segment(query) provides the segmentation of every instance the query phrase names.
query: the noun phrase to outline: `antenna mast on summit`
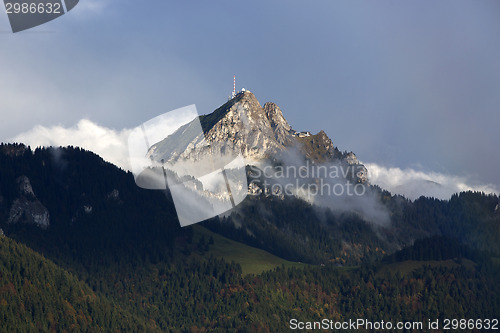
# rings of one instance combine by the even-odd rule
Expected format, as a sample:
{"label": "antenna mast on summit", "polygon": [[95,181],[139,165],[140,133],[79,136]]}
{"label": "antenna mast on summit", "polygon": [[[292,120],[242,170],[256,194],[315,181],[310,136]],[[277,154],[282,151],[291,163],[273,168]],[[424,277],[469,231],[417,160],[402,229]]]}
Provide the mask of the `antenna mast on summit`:
{"label": "antenna mast on summit", "polygon": [[233,87],[232,98],[234,98],[236,94],[235,81],[235,75],[233,78]]}

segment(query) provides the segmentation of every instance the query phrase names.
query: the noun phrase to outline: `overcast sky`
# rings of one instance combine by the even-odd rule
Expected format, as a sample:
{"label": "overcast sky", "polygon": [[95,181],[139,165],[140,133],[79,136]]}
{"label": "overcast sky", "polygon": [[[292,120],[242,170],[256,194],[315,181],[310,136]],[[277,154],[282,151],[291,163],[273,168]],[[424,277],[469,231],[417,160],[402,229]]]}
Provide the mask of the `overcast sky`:
{"label": "overcast sky", "polygon": [[226,101],[232,90],[233,75],[237,75],[237,87],[251,89],[262,104],[270,100],[279,105],[294,129],[315,132],[323,129],[341,150],[354,151],[361,160],[379,167],[449,175],[465,179],[470,183],[500,187],[500,111],[500,2],[496,0],[470,1],[249,1],[81,0],[79,5],[66,15],[34,29],[12,35],[6,13],[0,13],[0,141],[8,141],[40,125],[44,128],[76,128],[82,118],[118,133],[125,128],[131,128],[162,113],[194,103],[200,114],[209,113]]}

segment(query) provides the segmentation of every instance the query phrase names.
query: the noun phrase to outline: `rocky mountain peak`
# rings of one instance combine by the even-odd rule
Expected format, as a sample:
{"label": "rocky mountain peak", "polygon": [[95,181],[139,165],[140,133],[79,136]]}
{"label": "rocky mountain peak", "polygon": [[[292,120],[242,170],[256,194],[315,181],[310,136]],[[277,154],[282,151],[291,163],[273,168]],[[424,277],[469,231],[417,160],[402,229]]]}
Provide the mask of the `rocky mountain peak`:
{"label": "rocky mountain peak", "polygon": [[175,162],[181,160],[199,161],[208,155],[213,156],[223,156],[230,152],[235,156],[241,153],[246,158],[250,160],[260,160],[285,149],[284,143],[293,141],[293,136],[291,132],[284,129],[283,125],[290,127],[281,114],[281,120],[275,109],[268,108],[269,112],[274,114],[271,121],[253,93],[246,91],[238,94],[232,99],[210,114],[199,117],[204,134],[186,130],[195,126],[194,121],[181,127],[174,133],[150,148],[149,156],[158,161],[162,159],[168,163]]}
{"label": "rocky mountain peak", "polygon": [[[249,91],[243,91],[211,113],[198,117],[203,132],[194,130],[197,120],[183,126],[163,140],[155,144],[150,148],[148,156],[159,162],[163,159],[167,164],[185,160],[193,161],[216,160],[216,164],[221,167],[230,160],[223,160],[228,154],[234,156],[241,154],[250,163],[275,156],[291,147],[302,149],[305,157],[319,163],[344,159],[343,155],[339,152],[325,132],[321,131],[314,136],[309,132],[297,132],[293,130],[285,118],[281,109],[274,103],[268,102],[262,107],[254,94]],[[347,162],[351,164],[352,158]]]}
{"label": "rocky mountain peak", "polygon": [[238,94],[233,101],[228,102],[230,106],[226,111],[223,117],[207,131],[205,132],[205,136],[215,153],[219,152],[220,148],[230,149],[236,153],[241,152],[244,157],[251,159],[261,159],[273,154],[285,148],[284,143],[292,139],[291,134],[287,132],[281,133],[281,124],[277,123],[280,119],[273,114],[273,118],[269,118],[265,108],[262,108],[259,102],[252,92],[246,91]]}
{"label": "rocky mountain peak", "polygon": [[235,98],[235,103],[238,103],[249,110],[259,111],[263,109],[260,103],[254,94],[249,91],[243,91],[245,92],[240,92]]}

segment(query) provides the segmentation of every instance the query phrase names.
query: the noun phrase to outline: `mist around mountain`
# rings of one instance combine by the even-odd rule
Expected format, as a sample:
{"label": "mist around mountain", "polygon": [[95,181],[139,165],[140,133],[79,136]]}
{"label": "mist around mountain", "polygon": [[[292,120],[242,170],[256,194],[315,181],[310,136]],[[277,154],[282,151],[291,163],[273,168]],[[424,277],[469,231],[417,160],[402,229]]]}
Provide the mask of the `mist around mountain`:
{"label": "mist around mountain", "polygon": [[[364,161],[369,170],[370,182],[390,191],[394,194],[400,194],[411,200],[417,200],[421,195],[447,200],[455,193],[466,191],[476,191],[489,193],[499,193],[498,186],[478,181],[472,176],[450,174],[444,171],[438,172],[426,169],[422,166],[410,168],[400,168],[380,163],[367,163],[370,161]],[[108,161],[125,170],[131,170],[127,144],[127,138],[131,132],[130,128],[118,130],[103,126],[88,119],[82,119],[74,126],[69,127],[55,126],[49,127],[37,126],[30,130],[20,134],[9,140],[9,142],[22,142],[33,147],[46,146],[44,147],[77,146],[95,152]],[[314,135],[305,138],[306,142],[311,140]],[[298,133],[299,135],[308,135],[307,131]],[[330,133],[334,139],[337,133]],[[276,104],[269,102],[263,106]]]}
{"label": "mist around mountain", "polygon": [[389,224],[389,215],[376,196],[368,187],[367,169],[358,160],[353,152],[340,152],[323,130],[315,135],[308,132],[299,132],[291,128],[279,107],[273,103],[266,103],[263,107],[250,91],[243,91],[210,114],[199,117],[181,127],[161,141],[153,144],[146,155],[167,169],[187,171],[191,175],[207,174],[230,163],[236,156],[242,155],[250,169],[250,194],[257,195],[262,193],[279,197],[294,196],[320,207],[330,208],[333,212],[356,212],[369,222],[381,225]]}
{"label": "mist around mountain", "polygon": [[[168,161],[167,152],[177,151],[173,159],[199,159],[228,150],[242,150],[247,161],[248,198],[233,210],[193,226],[181,229],[170,192],[145,190],[136,186],[133,175],[80,148],[31,148],[21,144],[1,144],[0,149],[0,280],[0,319],[14,330],[78,330],[221,331],[284,332],[290,330],[290,320],[312,321],[330,318],[339,321],[362,318],[373,321],[423,321],[448,318],[495,318],[500,311],[499,266],[500,200],[497,195],[469,191],[453,195],[448,201],[423,197],[412,201],[370,184],[366,170],[354,154],[339,150],[325,133],[297,132],[288,125],[279,107],[269,102],[262,107],[251,93],[244,93],[200,119],[205,137],[187,137],[177,133],[173,142],[167,138],[152,147],[150,156]],[[337,184],[365,190],[361,195],[313,193],[314,185],[340,189]],[[210,141],[204,150],[189,149],[202,140]],[[327,175],[313,173],[327,170]]]}

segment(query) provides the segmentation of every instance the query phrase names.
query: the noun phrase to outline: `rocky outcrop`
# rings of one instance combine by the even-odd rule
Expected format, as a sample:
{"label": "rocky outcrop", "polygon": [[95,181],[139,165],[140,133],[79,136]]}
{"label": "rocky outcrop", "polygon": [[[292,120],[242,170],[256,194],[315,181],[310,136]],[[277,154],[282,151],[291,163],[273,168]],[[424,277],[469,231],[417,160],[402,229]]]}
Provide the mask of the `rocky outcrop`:
{"label": "rocky outcrop", "polygon": [[359,162],[356,155],[352,152],[348,153],[345,159],[348,164],[351,165],[358,165],[359,163]]}
{"label": "rocky outcrop", "polygon": [[368,181],[368,172],[367,168],[363,165],[362,164],[358,164],[357,166],[356,175],[356,182],[361,183],[367,183]]}
{"label": "rocky outcrop", "polygon": [[295,144],[295,139],[294,141],[293,135],[295,135],[295,132],[288,123],[284,117],[280,108],[275,104],[271,102],[266,102],[263,108],[265,114],[269,121],[274,134],[275,139],[282,145],[287,146]]}
{"label": "rocky outcrop", "polygon": [[359,183],[366,183],[368,180],[368,171],[366,167],[359,162],[356,155],[352,152],[349,152],[345,158],[345,160],[349,166],[351,166],[355,168],[355,181]]}
{"label": "rocky outcrop", "polygon": [[19,191],[21,195],[34,198],[35,196],[30,182],[28,178],[29,177],[23,176],[16,178],[16,181],[18,185]]}
{"label": "rocky outcrop", "polygon": [[301,136],[297,135],[296,139],[300,144],[300,148],[308,159],[317,163],[321,163],[341,158],[340,153],[334,146],[332,140],[328,137],[324,131],[320,131],[319,133],[315,135]]}
{"label": "rocky outcrop", "polygon": [[256,196],[262,194],[262,189],[255,183],[250,183],[248,187],[248,194]]}
{"label": "rocky outcrop", "polygon": [[120,193],[117,189],[113,189],[110,193],[107,194],[107,199],[110,200],[116,201],[120,201]]}
{"label": "rocky outcrop", "polygon": [[86,214],[91,214],[93,211],[93,207],[90,205],[85,205],[84,204],[83,209]]}
{"label": "rocky outcrop", "polygon": [[50,224],[50,215],[47,209],[37,198],[34,192],[28,177],[22,176],[16,179],[17,185],[18,183],[19,197],[14,200],[10,209],[7,222],[10,224],[20,223],[33,224],[41,228],[47,228]]}

